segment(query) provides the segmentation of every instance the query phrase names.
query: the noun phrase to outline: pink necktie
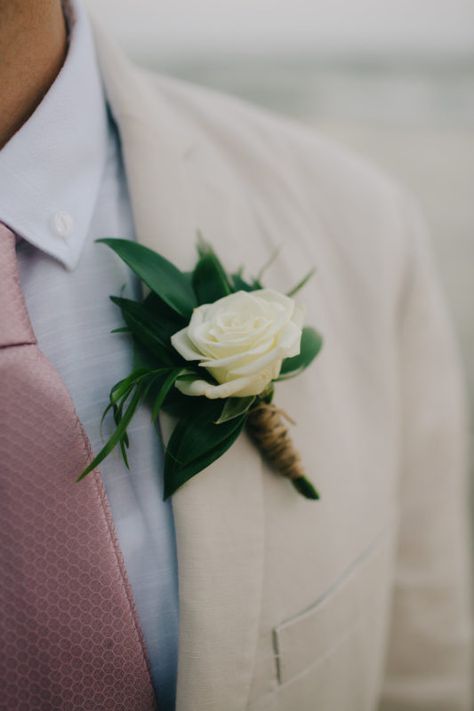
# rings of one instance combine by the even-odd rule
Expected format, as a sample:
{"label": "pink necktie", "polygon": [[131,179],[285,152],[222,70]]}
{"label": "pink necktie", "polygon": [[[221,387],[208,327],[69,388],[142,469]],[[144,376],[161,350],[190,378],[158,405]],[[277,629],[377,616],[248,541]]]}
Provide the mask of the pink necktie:
{"label": "pink necktie", "polygon": [[14,234],[0,222],[0,709],[11,711],[100,710],[150,711],[155,705],[149,672],[131,595],[99,473],[95,472],[78,485],[74,479],[91,457],[90,447],[61,378],[37,347],[18,279]]}

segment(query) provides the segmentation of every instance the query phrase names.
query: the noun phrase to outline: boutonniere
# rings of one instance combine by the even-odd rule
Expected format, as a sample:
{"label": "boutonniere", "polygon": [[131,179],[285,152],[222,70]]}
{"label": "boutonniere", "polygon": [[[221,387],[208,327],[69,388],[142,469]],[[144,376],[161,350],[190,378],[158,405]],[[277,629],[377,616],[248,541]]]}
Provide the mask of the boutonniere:
{"label": "boutonniere", "polygon": [[117,445],[127,466],[128,427],[140,402],[149,402],[152,421],[156,422],[162,408],[176,417],[176,424],[166,447],[164,470],[164,498],[169,497],[183,484],[225,453],[245,429],[272,468],[285,476],[304,497],[311,499],[319,498],[316,489],[306,477],[302,461],[291,440],[285,420],[291,422],[290,417],[273,403],[276,382],[300,375],[321,350],[322,338],[317,331],[303,324],[303,310],[292,298],[312,275],[312,271],[286,295],[264,287],[261,281],[263,269],[255,279],[247,279],[241,270],[229,275],[209,244],[199,234],[197,263],[192,273],[184,273],[161,255],[135,242],[110,238],[98,240],[111,248],[135,273],[147,288],[148,294],[141,302],[115,296],[110,298],[121,310],[125,326],[115,331],[129,333],[136,345],[136,367],[130,374],[111,388],[108,405],[101,420],[111,413],[115,424],[115,430],[102,449],[79,477],[78,482],[99,465]]}

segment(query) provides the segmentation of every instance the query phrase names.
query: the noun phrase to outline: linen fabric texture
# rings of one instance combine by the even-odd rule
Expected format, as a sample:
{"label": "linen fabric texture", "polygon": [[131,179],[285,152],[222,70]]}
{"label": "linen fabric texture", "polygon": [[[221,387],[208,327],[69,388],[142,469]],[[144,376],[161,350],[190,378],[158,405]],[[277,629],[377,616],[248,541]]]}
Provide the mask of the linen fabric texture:
{"label": "linen fabric texture", "polygon": [[[280,242],[288,246],[268,274],[267,285],[281,290],[292,287],[313,263],[319,272],[305,289],[306,319],[324,334],[325,346],[315,365],[295,381],[279,384],[276,403],[298,419],[292,435],[323,498],[317,503],[302,500],[287,481],[271,473],[244,436],[220,459],[180,489],[173,498],[179,570],[180,626],[177,711],[376,711],[467,711],[470,706],[470,617],[465,472],[466,425],[462,378],[456,346],[433,264],[425,228],[412,201],[397,185],[359,158],[304,127],[216,93],[134,69],[97,26],[96,41],[108,99],[121,136],[138,240],[189,271],[195,261],[195,230],[200,229],[232,270],[244,261],[255,274]],[[167,437],[171,424],[164,416],[161,421]]]}
{"label": "linen fabric texture", "polygon": [[[287,246],[266,277],[266,285],[281,290],[295,285],[311,264],[319,271],[301,296],[307,310],[305,321],[320,329],[326,342],[316,363],[303,376],[278,386],[276,402],[298,420],[292,436],[323,498],[316,504],[297,497],[289,483],[271,473],[244,436],[223,457],[179,490],[173,500],[178,552],[180,599],[180,633],[177,710],[298,711],[461,710],[469,709],[471,629],[466,482],[466,419],[463,382],[457,349],[433,262],[425,225],[413,200],[394,182],[361,159],[309,129],[226,96],[173,79],[136,71],[97,29],[97,45],[109,101],[120,130],[138,239],[188,271],[195,261],[196,228],[201,230],[232,270],[244,262],[254,274],[280,243]],[[162,422],[166,437],[171,425],[164,416]]]}

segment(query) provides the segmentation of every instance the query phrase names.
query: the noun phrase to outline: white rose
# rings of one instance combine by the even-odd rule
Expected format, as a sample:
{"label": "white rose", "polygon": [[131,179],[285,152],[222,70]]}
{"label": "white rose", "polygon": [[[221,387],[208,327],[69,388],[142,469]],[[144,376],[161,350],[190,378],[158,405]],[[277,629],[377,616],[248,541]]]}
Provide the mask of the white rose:
{"label": "white rose", "polygon": [[299,354],[302,329],[303,311],[292,299],[271,289],[264,289],[251,292],[240,291],[224,297],[213,303],[202,305],[194,309],[189,325],[172,336],[171,341],[174,348],[188,361],[199,361],[199,366],[208,370],[219,384],[213,384],[196,376],[195,380],[177,380],[176,385],[183,394],[195,396],[205,396],[212,399],[258,395],[279,375],[283,359]]}

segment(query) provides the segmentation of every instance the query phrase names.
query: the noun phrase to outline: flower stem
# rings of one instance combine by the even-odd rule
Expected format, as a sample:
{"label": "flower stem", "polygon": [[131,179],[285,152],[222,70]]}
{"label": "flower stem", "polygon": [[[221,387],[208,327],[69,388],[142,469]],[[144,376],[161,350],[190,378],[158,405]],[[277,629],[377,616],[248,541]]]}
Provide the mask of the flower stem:
{"label": "flower stem", "polygon": [[283,419],[289,419],[286,413],[270,402],[261,401],[250,410],[246,423],[247,431],[259,449],[262,455],[273,469],[290,480],[298,492],[306,498],[312,500],[319,500],[319,494],[310,481],[306,478],[303,465],[299,453],[295,448]]}

